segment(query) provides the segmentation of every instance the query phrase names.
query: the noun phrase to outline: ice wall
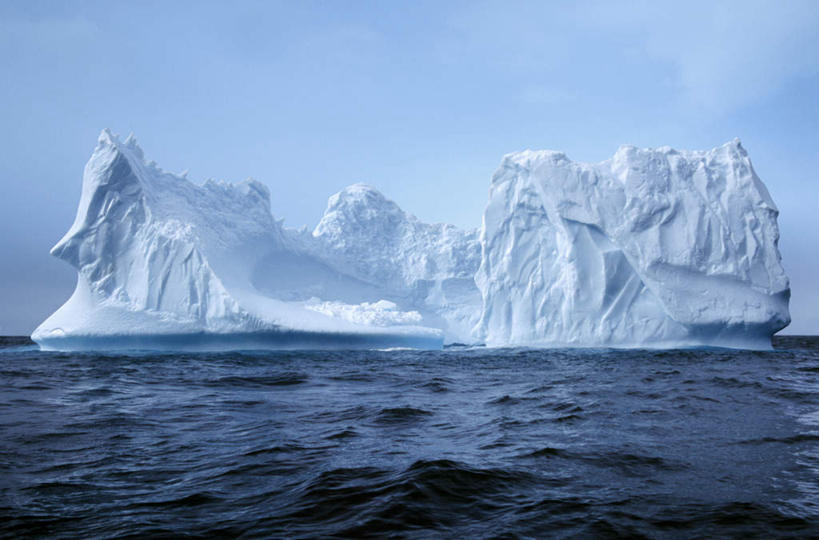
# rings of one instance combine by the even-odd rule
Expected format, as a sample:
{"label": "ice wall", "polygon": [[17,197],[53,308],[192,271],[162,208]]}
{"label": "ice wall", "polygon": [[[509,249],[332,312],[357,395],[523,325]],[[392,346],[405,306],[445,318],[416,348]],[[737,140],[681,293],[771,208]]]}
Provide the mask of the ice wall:
{"label": "ice wall", "polygon": [[651,346],[710,345],[769,348],[771,335],[788,324],[789,283],[780,262],[776,207],[738,140],[706,152],[683,152],[669,148],[643,149],[623,145],[611,159],[597,164],[575,163],[559,152],[528,151],[507,155],[492,181],[481,233],[482,261],[476,279],[483,296],[483,311],[477,331],[490,345]]}

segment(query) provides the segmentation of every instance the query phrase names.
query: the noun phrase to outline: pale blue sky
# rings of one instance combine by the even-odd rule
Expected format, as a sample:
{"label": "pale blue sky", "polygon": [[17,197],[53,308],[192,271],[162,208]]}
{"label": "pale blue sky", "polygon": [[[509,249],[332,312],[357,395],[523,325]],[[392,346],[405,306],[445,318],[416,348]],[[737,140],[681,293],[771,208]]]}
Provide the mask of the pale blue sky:
{"label": "pale blue sky", "polygon": [[148,156],[169,171],[189,170],[192,180],[257,178],[271,186],[273,214],[292,226],[315,225],[330,194],[355,181],[369,182],[422,219],[478,227],[492,174],[505,153],[527,148],[563,150],[576,160],[597,161],[610,157],[620,144],[705,149],[739,136],[780,209],[781,249],[793,289],[791,333],[819,333],[819,10],[819,2],[456,2],[239,2],[0,1],[0,170],[0,334],[28,332],[71,294],[75,272],[47,253],[71,223],[77,204],[83,166],[104,126],[123,135],[134,132]]}

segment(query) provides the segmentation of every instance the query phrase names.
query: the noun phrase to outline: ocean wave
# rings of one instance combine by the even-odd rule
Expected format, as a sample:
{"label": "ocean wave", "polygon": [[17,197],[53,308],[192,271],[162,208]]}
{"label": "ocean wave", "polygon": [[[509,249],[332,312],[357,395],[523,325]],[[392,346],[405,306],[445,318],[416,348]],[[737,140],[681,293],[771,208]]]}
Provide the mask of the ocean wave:
{"label": "ocean wave", "polygon": [[0,537],[287,537],[419,537],[511,538],[548,537],[819,537],[819,437],[816,433],[818,338],[787,338],[787,349],[762,353],[716,350],[656,351],[493,349],[449,349],[442,351],[298,351],[162,354],[52,353],[26,348],[25,341],[5,340],[0,368]]}

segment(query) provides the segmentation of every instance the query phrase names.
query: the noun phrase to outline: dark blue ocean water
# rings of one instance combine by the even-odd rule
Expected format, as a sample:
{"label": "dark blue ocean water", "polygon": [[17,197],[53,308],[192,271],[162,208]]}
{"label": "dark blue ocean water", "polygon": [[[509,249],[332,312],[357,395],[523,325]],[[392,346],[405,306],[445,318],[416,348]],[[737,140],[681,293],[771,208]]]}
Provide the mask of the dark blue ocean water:
{"label": "dark blue ocean water", "polygon": [[120,355],[46,353],[20,340],[4,339],[0,354],[0,535],[8,537],[283,537],[369,536],[482,538],[565,537],[819,536],[819,338],[779,338],[776,351],[450,350],[439,352],[301,352]]}

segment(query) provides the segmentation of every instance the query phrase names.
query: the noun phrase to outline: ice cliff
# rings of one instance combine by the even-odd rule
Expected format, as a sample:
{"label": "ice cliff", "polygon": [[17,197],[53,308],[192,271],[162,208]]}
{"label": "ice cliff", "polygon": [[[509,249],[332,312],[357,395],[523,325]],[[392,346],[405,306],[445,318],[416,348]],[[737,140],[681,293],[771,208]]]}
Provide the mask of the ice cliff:
{"label": "ice cliff", "polygon": [[33,332],[32,338],[44,348],[270,348],[439,347],[446,342],[549,346],[666,346],[711,345],[768,348],[772,334],[788,324],[788,284],[777,250],[777,210],[738,140],[705,153],[622,147],[612,159],[596,164],[575,163],[559,152],[523,152],[506,156],[494,177],[480,231],[422,222],[369,186],[357,183],[330,197],[324,215],[314,230],[286,228],[271,215],[269,189],[254,180],[233,184],[211,181],[198,185],[149,163],[132,137],[123,142],[105,130],[84,172],[80,203],[75,222],[51,252],[77,269],[78,279],[74,295]]}
{"label": "ice cliff", "polygon": [[477,331],[488,344],[658,346],[715,345],[769,349],[771,335],[788,324],[789,284],[778,255],[777,209],[738,139],[708,152],[683,152],[669,148],[643,149],[623,145],[611,159],[597,164],[575,163],[559,152],[528,151],[507,155],[493,177],[481,235],[483,254],[476,280],[483,296],[483,311]]}

